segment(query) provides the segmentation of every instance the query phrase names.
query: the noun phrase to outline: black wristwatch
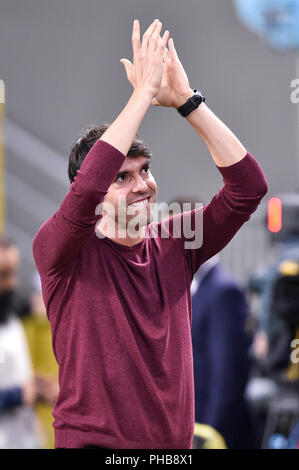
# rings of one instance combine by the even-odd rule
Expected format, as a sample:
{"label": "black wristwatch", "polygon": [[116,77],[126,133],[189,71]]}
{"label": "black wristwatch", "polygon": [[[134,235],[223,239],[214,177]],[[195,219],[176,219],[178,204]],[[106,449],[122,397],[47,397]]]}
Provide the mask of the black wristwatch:
{"label": "black wristwatch", "polygon": [[189,98],[187,102],[178,108],[177,109],[177,110],[181,116],[186,117],[201,104],[201,103],[206,101],[205,97],[196,89],[193,90],[195,94],[191,97]]}

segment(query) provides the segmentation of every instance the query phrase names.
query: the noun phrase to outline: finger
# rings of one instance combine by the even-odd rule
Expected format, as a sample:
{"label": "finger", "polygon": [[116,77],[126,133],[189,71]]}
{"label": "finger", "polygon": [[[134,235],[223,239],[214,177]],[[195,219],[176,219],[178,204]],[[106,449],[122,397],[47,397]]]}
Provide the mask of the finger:
{"label": "finger", "polygon": [[172,60],[178,59],[178,57],[174,44],[173,38],[170,38],[168,42],[170,55],[171,55]]}
{"label": "finger", "polygon": [[123,58],[119,60],[121,61],[120,62],[124,65],[127,77],[130,82],[132,67],[132,63],[127,59]]}
{"label": "finger", "polygon": [[167,29],[161,39],[160,44],[163,52],[166,47],[167,42],[169,37],[169,33],[170,34],[168,30]]}
{"label": "finger", "polygon": [[159,45],[160,33],[162,28],[162,24],[160,21],[156,26],[156,27],[151,36],[149,42],[148,49],[150,53],[155,52]]}
{"label": "finger", "polygon": [[170,55],[165,46],[163,53],[163,62],[165,62],[166,63],[171,61]]}
{"label": "finger", "polygon": [[162,38],[160,37],[159,36],[158,43],[157,52],[162,55],[164,61],[164,52],[167,42],[169,35],[169,31],[166,30]]}
{"label": "finger", "polygon": [[164,54],[166,58],[166,60],[171,61],[171,56],[169,51],[165,45]]}
{"label": "finger", "polygon": [[133,58],[134,56],[135,58],[139,51],[141,46],[140,39],[140,25],[139,20],[135,19],[133,25],[132,39],[133,53]]}
{"label": "finger", "polygon": [[168,60],[166,51],[164,48],[163,55],[163,62],[167,62]]}
{"label": "finger", "polygon": [[142,52],[146,52],[148,47],[148,43],[151,36],[157,25],[159,20],[157,18],[149,27],[144,34],[143,37],[141,48]]}

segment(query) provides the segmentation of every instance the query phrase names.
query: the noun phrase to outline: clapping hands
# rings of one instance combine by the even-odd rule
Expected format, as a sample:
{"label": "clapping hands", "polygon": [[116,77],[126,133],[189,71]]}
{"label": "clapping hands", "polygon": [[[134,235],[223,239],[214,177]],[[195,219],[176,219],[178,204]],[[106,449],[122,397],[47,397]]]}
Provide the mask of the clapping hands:
{"label": "clapping hands", "polygon": [[[154,39],[159,49],[162,53],[156,55],[157,65],[160,59],[160,74],[157,75],[156,86],[156,93],[153,95],[152,104],[158,106],[172,107],[177,108],[186,102],[194,93],[190,87],[187,75],[181,63],[174,45],[173,37],[168,40],[169,50],[166,46],[169,32],[165,32],[161,39],[160,34],[162,27],[162,23],[157,20],[153,22],[143,36],[142,45],[140,41],[140,25],[138,20],[134,21],[132,36],[133,54],[133,64],[126,58],[119,60],[125,67],[127,78],[135,90],[138,85],[138,74],[140,67],[140,62],[144,62],[151,59],[150,46],[149,48],[150,41]],[[150,53],[146,55],[146,50]]]}

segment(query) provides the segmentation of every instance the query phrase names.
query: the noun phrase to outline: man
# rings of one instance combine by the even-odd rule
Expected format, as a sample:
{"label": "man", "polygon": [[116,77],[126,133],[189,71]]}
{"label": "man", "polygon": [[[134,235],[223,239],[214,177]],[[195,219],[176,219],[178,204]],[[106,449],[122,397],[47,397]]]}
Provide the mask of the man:
{"label": "man", "polygon": [[[42,282],[43,295],[52,330],[54,351],[59,365],[60,393],[54,410],[56,447],[84,447],[90,445],[111,448],[191,448],[194,424],[193,367],[192,360],[190,287],[193,275],[201,264],[223,248],[255,210],[268,189],[261,168],[227,127],[199,100],[187,119],[207,144],[214,161],[224,178],[225,185],[203,212],[203,245],[194,249],[185,246],[186,236],[175,237],[174,226],[183,223],[184,215],[176,215],[171,220],[167,237],[164,222],[150,224],[150,205],[156,201],[157,187],[150,170],[148,153],[130,156],[130,150],[139,127],[151,104],[176,108],[182,107],[194,94],[167,30],[161,38],[162,23],[155,19],[140,41],[140,24],[136,19],[133,28],[133,64],[126,59],[122,59],[134,90],[126,106],[114,122],[96,139],[89,152],[90,134],[78,141],[71,152],[69,171],[71,181],[76,168],[76,175],[68,193],[58,211],[42,225],[33,242],[33,253]],[[194,226],[202,208],[186,213]],[[102,216],[98,224],[99,204],[104,201]],[[137,225],[133,218],[141,216]]]}
{"label": "man", "polygon": [[31,361],[25,336],[19,317],[29,313],[30,305],[17,293],[18,279],[18,271],[21,258],[19,250],[15,243],[7,237],[1,236],[0,241],[0,448],[27,448],[38,447],[38,441],[35,426],[35,415],[31,408],[37,400],[38,392],[32,374]]}
{"label": "man", "polygon": [[228,447],[233,449],[255,448],[257,445],[253,420],[253,416],[244,395],[250,369],[249,352],[251,337],[246,327],[248,308],[244,292],[238,284],[221,265],[218,253],[201,266],[194,277],[191,287],[192,301],[192,336],[194,363],[195,395],[195,422],[207,424],[213,427],[222,434]]}

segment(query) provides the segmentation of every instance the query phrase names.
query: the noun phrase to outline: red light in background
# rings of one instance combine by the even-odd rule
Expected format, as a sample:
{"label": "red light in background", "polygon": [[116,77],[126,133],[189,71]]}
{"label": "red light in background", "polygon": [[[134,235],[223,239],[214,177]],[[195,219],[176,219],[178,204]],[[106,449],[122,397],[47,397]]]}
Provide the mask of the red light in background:
{"label": "red light in background", "polygon": [[272,197],[268,202],[268,227],[269,231],[273,233],[277,233],[281,230],[282,226],[282,203],[280,199],[276,197]]}

